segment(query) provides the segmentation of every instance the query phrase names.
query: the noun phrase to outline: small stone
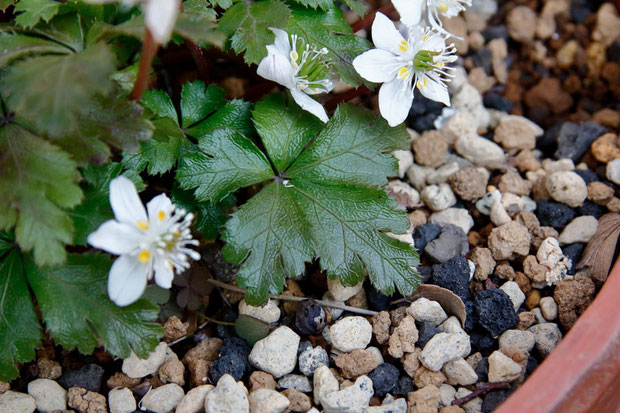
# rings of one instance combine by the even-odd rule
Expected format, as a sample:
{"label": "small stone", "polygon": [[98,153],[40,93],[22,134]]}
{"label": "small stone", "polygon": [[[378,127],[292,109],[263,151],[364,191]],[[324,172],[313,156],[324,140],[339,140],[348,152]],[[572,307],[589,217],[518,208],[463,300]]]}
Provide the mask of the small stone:
{"label": "small stone", "polygon": [[457,295],[463,300],[467,300],[469,295],[468,288],[470,269],[469,263],[467,259],[461,256],[452,258],[441,264],[434,265],[432,268],[432,283],[444,288],[448,289]]}
{"label": "small stone", "polygon": [[[412,209],[418,206],[420,202],[420,195],[418,191],[405,182],[397,180],[393,180],[388,183],[388,190],[390,197],[394,198],[398,203],[399,209]],[[354,288],[352,287],[346,287],[349,288]]]}
{"label": "small stone", "polygon": [[459,196],[462,199],[468,201],[473,201],[478,199],[485,195],[486,191],[486,186],[489,178],[488,173],[484,168],[478,168],[470,167],[459,170],[448,177],[448,182],[455,194]]}
{"label": "small stone", "polygon": [[[565,122],[560,129],[557,141],[558,148],[554,155],[558,159],[569,158],[576,162],[585,154],[595,140],[601,135],[607,131],[603,126],[593,122],[586,122],[580,125],[570,122]],[[554,80],[547,81],[546,88],[545,97],[551,99],[551,93],[557,94],[554,98],[556,102],[560,107],[555,109],[553,113],[560,113],[568,109],[572,104],[572,98],[564,96],[566,93],[561,87],[558,80],[554,78],[545,78]]]}
{"label": "small stone", "polygon": [[498,187],[502,193],[510,193],[525,196],[529,195],[533,185],[530,181],[523,179],[518,173],[514,172],[507,172],[501,176],[500,181]]}
{"label": "small stone", "polygon": [[469,244],[467,240],[467,237],[462,229],[457,226],[449,224],[443,227],[438,238],[428,243],[424,250],[425,252],[433,261],[441,263],[445,262],[453,258],[466,255],[469,251]]}
{"label": "small stone", "polygon": [[329,365],[329,358],[327,352],[322,347],[318,346],[317,347],[307,350],[303,352],[299,355],[298,360],[299,370],[306,376],[311,376],[318,367],[322,365]]}
{"label": "small stone", "polygon": [[413,187],[419,191],[422,191],[426,185],[426,178],[430,173],[434,172],[434,168],[429,167],[425,167],[415,164],[406,172],[408,181]]}
{"label": "small stone", "polygon": [[565,204],[573,208],[581,206],[587,197],[587,187],[585,182],[577,173],[564,171],[565,172],[556,172],[547,177],[546,184],[548,190],[552,198],[557,201]]}
{"label": "small stone", "polygon": [[35,400],[32,396],[22,393],[7,390],[7,391],[0,395],[0,411],[4,412],[17,413],[32,413],[36,409],[36,405]]}
{"label": "small stone", "polygon": [[496,264],[496,261],[493,259],[491,251],[487,248],[477,247],[472,250],[468,258],[475,264],[476,268],[474,274],[475,279],[479,281],[484,281],[492,274]]}
{"label": "small stone", "polygon": [[412,146],[415,156],[416,163],[423,166],[438,167],[442,165],[448,148],[447,142],[438,134],[424,132],[421,137],[412,142]]}
{"label": "small stone", "polygon": [[159,377],[163,383],[174,383],[180,386],[184,386],[185,382],[184,378],[185,368],[182,362],[176,357],[171,357],[161,366],[158,372]]}
{"label": "small stone", "polygon": [[[413,302],[407,309],[407,313],[413,317],[417,322],[430,322],[436,326],[440,324],[448,318],[446,313],[442,308],[440,304],[435,301],[428,300],[427,298],[421,297]],[[417,329],[416,331],[416,341],[417,339]]]}
{"label": "small stone", "polygon": [[543,169],[549,174],[557,172],[570,172],[575,170],[575,165],[572,159],[568,158],[565,158],[557,160],[549,159],[544,159],[542,163]]}
{"label": "small stone", "polygon": [[407,404],[404,398],[397,399],[387,403],[388,398],[386,397],[381,406],[371,406],[366,409],[363,413],[407,413]]}
{"label": "small stone", "polygon": [[524,149],[530,150],[535,148],[536,139],[535,132],[528,121],[520,117],[508,117],[501,120],[495,131],[493,138],[495,142],[500,143],[505,150]]}
{"label": "small stone", "polygon": [[620,149],[617,144],[618,140],[618,136],[613,133],[607,133],[598,138],[592,143],[591,148],[592,153],[595,158],[600,162],[604,163],[608,163],[620,157]]}
{"label": "small stone", "polygon": [[68,389],[68,406],[74,409],[81,413],[107,413],[108,409],[107,410],[106,398],[102,395],[95,392],[89,391],[84,388],[76,387],[72,387]]}
{"label": "small stone", "polygon": [[[466,208],[448,208],[439,212],[435,212],[429,217],[429,222],[442,225],[440,226],[455,225],[462,229],[466,235],[474,225],[473,219]],[[416,243],[415,247],[419,247]]]}
{"label": "small stone", "polygon": [[121,372],[117,372],[111,377],[107,380],[106,384],[108,388],[125,387],[131,388],[141,383],[141,379],[134,379],[130,378],[125,374]]}
{"label": "small stone", "polygon": [[549,321],[553,320],[557,317],[558,313],[558,307],[553,297],[543,297],[540,302],[540,308],[544,318]]}
{"label": "small stone", "polygon": [[447,381],[446,376],[440,371],[435,372],[435,371],[430,370],[423,366],[420,366],[416,371],[414,377],[414,382],[416,387],[420,388],[424,387],[428,385],[432,385],[439,386]]}
{"label": "small stone", "polygon": [[104,371],[102,367],[96,364],[87,364],[79,369],[66,371],[64,373],[58,380],[59,384],[66,389],[73,387],[81,387],[94,392],[98,392],[100,390],[102,378],[104,373]]}
{"label": "small stone", "polygon": [[426,180],[428,185],[434,185],[439,184],[446,183],[451,175],[459,170],[459,164],[456,160],[454,161],[448,162],[438,168],[433,172],[428,175]]}
{"label": "small stone", "polygon": [[204,411],[205,401],[206,396],[209,392],[215,388],[213,385],[202,385],[189,390],[181,400],[176,408],[175,413],[199,413]]}
{"label": "small stone", "polygon": [[508,295],[500,289],[493,289],[489,290],[484,290],[477,293],[474,300],[476,312],[479,324],[493,337],[497,337],[503,332],[514,327],[518,324],[519,320],[514,310],[514,306]]}
{"label": "small stone", "polygon": [[585,243],[589,242],[596,232],[598,225],[598,220],[592,216],[580,216],[571,221],[562,232],[559,237],[559,241],[561,245],[564,245],[576,243]]}
{"label": "small stone", "polygon": [[413,235],[414,244],[418,250],[423,251],[427,244],[437,238],[441,232],[442,228],[439,224],[435,223],[430,223],[417,226]]}
{"label": "small stone", "polygon": [[[232,375],[236,380],[240,380],[243,376],[245,372],[250,370],[251,368],[248,362],[248,356],[250,352],[250,348],[245,341],[238,337],[226,337],[220,350],[219,358],[210,366],[209,373],[213,382],[217,383],[222,376],[226,374]],[[199,384],[205,384],[203,382]]]}
{"label": "small stone", "polygon": [[409,412],[422,413],[435,413],[438,411],[441,398],[440,390],[435,385],[429,385],[408,394],[408,398]]}
{"label": "small stone", "polygon": [[620,185],[620,158],[618,158],[608,163],[606,169],[606,176],[609,180],[618,185]]}
{"label": "small stone", "polygon": [[476,202],[476,209],[481,213],[485,215],[489,215],[492,207],[495,203],[500,202],[502,198],[502,193],[498,190],[494,190],[485,194],[481,199]]}
{"label": "small stone", "polygon": [[261,388],[266,388],[272,390],[276,390],[276,383],[272,375],[268,373],[260,371],[255,371],[249,376],[250,391],[254,391]]}
{"label": "small stone", "polygon": [[66,402],[67,392],[55,381],[47,379],[36,379],[28,384],[28,392],[35,400],[37,409],[42,412],[50,412],[54,410],[66,410]]}
{"label": "small stone", "polygon": [[512,219],[506,210],[502,203],[503,202],[496,201],[491,207],[489,216],[493,224],[498,227],[507,223],[511,221]]}
{"label": "small stone", "polygon": [[541,168],[541,164],[536,158],[533,152],[529,150],[521,150],[515,158],[515,167],[521,172],[532,171],[536,171]]}
{"label": "small stone", "polygon": [[567,205],[549,201],[537,201],[537,207],[535,213],[542,226],[550,226],[559,230],[564,228],[575,216],[574,210]]}
{"label": "small stone", "polygon": [[[456,389],[452,386],[448,384],[442,384],[439,388],[441,396],[440,405],[441,406],[450,406],[452,401],[455,399]],[[456,407],[458,406],[453,406]]]}
{"label": "small stone", "polygon": [[525,43],[531,42],[534,38],[536,31],[536,12],[526,6],[518,6],[510,11],[506,19],[508,30],[510,37],[518,42]]}
{"label": "small stone", "polygon": [[390,392],[395,388],[398,382],[399,372],[397,368],[393,365],[388,363],[383,363],[371,371],[368,375],[372,382],[373,389],[376,396],[381,397]]}
{"label": "small stone", "polygon": [[326,394],[320,400],[325,413],[337,413],[360,412],[369,406],[369,402],[373,395],[373,384],[370,378],[366,376],[362,376],[357,379],[353,385],[342,390]]}
{"label": "small stone", "polygon": [[343,377],[349,379],[358,377],[367,374],[380,365],[382,360],[378,359],[373,350],[367,349],[356,349],[349,353],[342,353],[334,358],[334,362],[339,369]]}
{"label": "small stone", "polygon": [[248,359],[251,365],[257,368],[267,372],[278,378],[287,374],[293,371],[295,367],[297,359],[297,351],[301,337],[287,326],[281,326],[272,332],[265,338],[257,342],[250,353]]}
{"label": "small stone", "polygon": [[432,211],[441,211],[451,207],[457,202],[453,192],[448,184],[441,184],[439,185],[431,185],[424,188],[421,193],[421,199]]}
{"label": "small stone", "polygon": [[512,348],[515,348],[521,351],[530,352],[533,348],[535,344],[535,340],[534,336],[531,332],[527,331],[519,330],[506,330],[499,338],[499,348],[500,350]]}
{"label": "small stone", "polygon": [[[327,323],[327,313],[324,307],[311,299],[302,302],[297,304],[295,315],[295,327],[300,334],[307,335],[314,335],[321,334]],[[333,318],[337,318],[340,316],[334,309],[330,313]],[[324,300],[328,295],[330,299],[332,295],[328,292],[324,296]]]}
{"label": "small stone", "polygon": [[607,47],[620,38],[620,19],[613,4],[603,4],[599,9],[597,13],[596,25],[592,35],[593,39],[602,43]]}
{"label": "small stone", "polygon": [[244,413],[249,413],[249,400],[245,389],[242,385],[238,384],[232,376],[228,375],[223,375],[217,383],[217,386],[206,394],[204,407],[207,412],[214,413],[228,413],[235,412]]}
{"label": "small stone", "polygon": [[409,377],[414,378],[417,370],[420,366],[419,355],[421,352],[421,348],[416,348],[416,352],[412,353],[405,354],[402,360],[403,368]]}
{"label": "small stone", "polygon": [[164,324],[164,333],[163,342],[170,343],[180,338],[189,334],[190,330],[190,323],[188,322],[183,323],[176,315],[172,315]]}
{"label": "small stone", "polygon": [[[462,407],[465,413],[477,413],[481,412],[482,403],[482,399],[480,397],[476,397],[468,402],[463,404]],[[455,400],[466,396],[473,392],[464,387],[460,387],[457,391],[455,395]]]}
{"label": "small stone", "polygon": [[[108,394],[108,401],[110,413],[133,413],[136,409],[136,402],[132,392],[126,387],[112,389]],[[175,411],[179,412],[179,408]]]}
{"label": "small stone", "polygon": [[418,341],[416,342],[416,346],[423,348],[430,339],[435,335],[443,331],[433,324],[429,322],[420,322],[419,325],[419,330]]}
{"label": "small stone", "polygon": [[460,358],[446,363],[442,369],[442,371],[447,378],[450,385],[468,385],[476,383],[478,377],[473,368],[462,358]]}
{"label": "small stone", "polygon": [[527,330],[534,334],[536,348],[541,355],[545,357],[554,349],[561,339],[562,335],[556,323],[543,323],[532,326]]}
{"label": "small stone", "polygon": [[401,358],[405,353],[409,353],[415,351],[415,344],[418,339],[418,332],[414,318],[410,315],[406,315],[399,323],[392,333],[388,342],[389,343],[388,352],[393,358]]}
{"label": "small stone", "polygon": [[397,159],[399,166],[398,176],[402,179],[405,175],[408,169],[413,165],[414,161],[413,155],[410,150],[396,150],[391,153]]}
{"label": "small stone", "polygon": [[484,166],[496,162],[501,162],[505,159],[505,155],[503,149],[495,143],[491,141],[474,134],[460,136],[456,141],[455,145],[455,149],[457,153],[476,165]]}
{"label": "small stone", "polygon": [[183,389],[176,384],[171,383],[150,390],[142,399],[140,404],[142,408],[158,413],[167,413],[173,410],[178,405],[185,395]]}
{"label": "small stone", "polygon": [[281,392],[288,400],[290,404],[289,407],[289,411],[296,412],[308,412],[312,405],[311,400],[309,396],[294,389],[288,389]]}
{"label": "small stone", "polygon": [[356,295],[363,287],[363,280],[359,282],[353,286],[345,286],[341,283],[339,278],[329,278],[328,276],[327,281],[328,288],[332,295],[335,300],[340,301],[345,301]]}
{"label": "small stone", "polygon": [[355,349],[364,349],[369,343],[372,337],[372,326],[364,317],[358,316],[351,316],[340,320],[333,324],[329,331],[329,337],[333,346],[339,350],[345,352],[349,352]]}
{"label": "small stone", "polygon": [[506,262],[502,262],[502,263],[497,264],[494,274],[496,276],[500,279],[510,280],[514,280],[516,276],[516,274],[512,266]]}
{"label": "small stone", "polygon": [[280,413],[287,409],[291,403],[287,397],[275,391],[266,389],[260,389],[249,394],[248,396],[250,409],[252,413]]}
{"label": "small stone", "polygon": [[566,329],[570,329],[575,322],[579,315],[583,313],[592,301],[594,297],[595,289],[594,283],[590,278],[582,277],[577,277],[572,280],[565,280],[560,282],[555,289],[554,294],[554,299],[558,306],[558,312],[560,324]]}
{"label": "small stone", "polygon": [[279,380],[277,384],[278,388],[283,389],[287,389],[292,388],[296,390],[301,392],[308,393],[312,392],[312,386],[309,380],[306,376],[295,374],[287,374]]}
{"label": "small stone", "polygon": [[449,145],[453,145],[460,136],[469,135],[476,135],[477,128],[470,117],[464,112],[459,111],[445,121],[440,130],[441,135]]}
{"label": "small stone", "polygon": [[601,182],[596,181],[588,184],[587,187],[588,195],[588,199],[596,204],[601,205],[607,205],[614,195],[614,189],[611,187]]}
{"label": "small stone", "polygon": [[539,306],[541,296],[540,295],[540,290],[535,289],[529,292],[527,298],[525,302],[526,306],[529,310],[533,310],[535,308]]}
{"label": "small stone", "polygon": [[524,311],[524,312],[519,313],[519,323],[517,327],[520,330],[525,330],[527,329],[534,324],[535,320],[535,316],[532,312],[528,311]]}
{"label": "small stone", "polygon": [[147,359],[141,359],[132,351],[129,357],[123,361],[122,370],[129,378],[141,378],[150,375],[156,374],[161,365],[165,362],[168,349],[168,345],[165,343],[160,343],[149,355]]}
{"label": "small stone", "polygon": [[[482,95],[488,91],[494,86],[496,82],[495,78],[486,74],[484,68],[480,67],[476,67],[469,71],[468,80]],[[483,39],[482,36],[478,33],[479,37]],[[468,39],[472,37],[469,35]]]}
{"label": "small stone", "polygon": [[517,379],[521,373],[522,370],[520,365],[499,351],[494,351],[489,357],[489,371],[488,376],[489,382],[509,382]]}
{"label": "small stone", "polygon": [[525,300],[525,295],[522,291],[517,283],[513,281],[508,281],[499,288],[506,293],[512,302],[516,313],[521,305]]}
{"label": "small stone", "polygon": [[376,340],[380,344],[384,344],[388,341],[390,332],[391,320],[388,311],[382,311],[375,316],[371,317],[372,330]]}
{"label": "small stone", "polygon": [[327,366],[321,366],[315,370],[313,379],[314,397],[314,401],[317,405],[322,403],[321,401],[323,397],[331,393],[338,391],[339,387],[338,381],[334,375]]}
{"label": "small stone", "polygon": [[471,350],[469,337],[467,335],[450,333],[438,333],[427,343],[419,357],[422,364],[431,371],[439,371],[445,363],[460,358],[466,357]]}
{"label": "small stone", "polygon": [[59,378],[62,374],[62,369],[61,365],[57,362],[46,358],[39,358],[37,361],[37,366],[39,370],[39,378],[54,380]]}
{"label": "small stone", "polygon": [[515,255],[524,256],[528,254],[530,245],[530,236],[526,227],[516,221],[512,221],[493,229],[488,240],[488,246],[495,260],[513,259]]}
{"label": "small stone", "polygon": [[278,321],[281,315],[281,311],[278,305],[278,300],[269,299],[265,305],[256,307],[249,305],[243,299],[239,304],[239,315],[245,315],[253,317],[263,321],[266,323],[274,323]]}
{"label": "small stone", "polygon": [[548,270],[545,276],[547,285],[552,285],[556,284],[565,278],[572,264],[563,254],[557,239],[549,237],[545,239],[541,244],[537,252],[536,258],[541,265],[545,266]]}

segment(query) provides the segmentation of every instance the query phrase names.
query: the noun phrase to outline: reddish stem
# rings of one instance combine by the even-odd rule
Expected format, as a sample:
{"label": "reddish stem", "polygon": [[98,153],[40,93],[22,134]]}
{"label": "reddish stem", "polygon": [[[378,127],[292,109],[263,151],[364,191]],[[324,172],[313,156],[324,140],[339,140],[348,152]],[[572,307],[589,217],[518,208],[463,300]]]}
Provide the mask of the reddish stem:
{"label": "reddish stem", "polygon": [[472,400],[477,397],[482,395],[492,390],[505,389],[509,389],[510,387],[509,383],[505,382],[496,382],[492,383],[479,383],[476,388],[473,392],[461,398],[453,400],[451,404],[454,405],[460,406]]}
{"label": "reddish stem", "polygon": [[364,29],[370,26],[374,20],[375,14],[378,12],[385,14],[393,13],[396,10],[391,2],[376,10],[371,12],[367,14],[361,19],[352,24],[351,25],[353,32],[356,32],[362,29]]}
{"label": "reddish stem", "polygon": [[136,81],[130,95],[130,99],[138,102],[141,98],[148,85],[149,73],[153,60],[157,52],[159,45],[154,39],[148,28],[145,28],[145,38],[142,45],[142,49]]}
{"label": "reddish stem", "polygon": [[189,49],[192,56],[197,66],[198,72],[201,79],[205,84],[209,84],[209,68],[208,61],[204,52],[202,48],[198,44],[194,42],[189,40],[185,40],[185,44]]}

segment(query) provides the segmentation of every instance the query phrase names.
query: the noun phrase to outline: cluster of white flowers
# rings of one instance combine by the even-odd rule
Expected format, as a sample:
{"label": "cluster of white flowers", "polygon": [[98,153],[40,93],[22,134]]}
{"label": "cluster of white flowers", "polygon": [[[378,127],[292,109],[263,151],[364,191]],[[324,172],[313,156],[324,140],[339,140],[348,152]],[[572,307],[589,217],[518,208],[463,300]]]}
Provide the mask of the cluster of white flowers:
{"label": "cluster of white flowers", "polygon": [[[379,93],[379,107],[381,115],[387,120],[390,126],[396,126],[405,120],[412,104],[415,86],[427,98],[450,105],[450,100],[446,83],[451,80],[453,69],[446,65],[457,60],[454,44],[446,45],[446,39],[451,35],[443,28],[440,18],[455,16],[472,4],[470,0],[392,0],[401,17],[400,31],[383,13],[376,13],[372,28],[372,39],[376,48],[362,54],[353,60],[354,69],[366,80],[382,84]],[[322,106],[308,95],[329,92],[334,84],[325,55],[328,51],[306,44],[303,39],[279,29],[271,29],[276,35],[276,43],[267,46],[268,54],[259,64],[258,74],[288,88],[294,100],[304,109],[326,122],[328,118]]]}
{"label": "cluster of white flowers", "polygon": [[165,194],[158,195],[147,203],[145,210],[134,185],[129,179],[121,176],[112,180],[110,184],[110,202],[115,218],[104,223],[94,232],[88,236],[88,244],[119,256],[112,265],[108,280],[108,295],[113,302],[120,306],[126,306],[138,300],[145,290],[148,281],[154,277],[156,284],[163,288],[170,289],[175,272],[180,273],[189,268],[189,258],[196,260],[200,258],[200,254],[188,247],[198,245],[198,241],[192,238],[190,227],[193,215],[182,209],[178,209]]}

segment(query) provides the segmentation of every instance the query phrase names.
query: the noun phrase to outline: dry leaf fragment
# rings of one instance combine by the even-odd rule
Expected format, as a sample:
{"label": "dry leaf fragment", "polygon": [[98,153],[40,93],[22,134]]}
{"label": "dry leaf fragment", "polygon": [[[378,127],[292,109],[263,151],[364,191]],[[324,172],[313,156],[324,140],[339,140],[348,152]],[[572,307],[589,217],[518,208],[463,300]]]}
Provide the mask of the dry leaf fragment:
{"label": "dry leaf fragment", "polygon": [[466,319],[466,308],[461,298],[448,289],[440,287],[436,285],[428,284],[421,284],[412,296],[393,302],[392,305],[402,301],[412,302],[420,298],[426,298],[438,302],[444,310],[450,315],[456,316],[460,320],[463,327],[464,327]]}
{"label": "dry leaf fragment", "polygon": [[604,282],[607,278],[615,252],[616,246],[620,232],[620,214],[616,213],[609,213],[602,216],[599,220],[598,228],[595,234],[589,242],[576,268],[579,269],[586,267],[590,267],[591,271],[591,276],[595,281]]}

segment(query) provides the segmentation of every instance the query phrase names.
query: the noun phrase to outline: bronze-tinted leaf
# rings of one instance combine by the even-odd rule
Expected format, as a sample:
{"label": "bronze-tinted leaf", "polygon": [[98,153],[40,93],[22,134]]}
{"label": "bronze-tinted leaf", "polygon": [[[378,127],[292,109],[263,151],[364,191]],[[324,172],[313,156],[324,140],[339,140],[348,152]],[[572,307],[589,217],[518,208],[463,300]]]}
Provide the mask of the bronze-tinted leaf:
{"label": "bronze-tinted leaf", "polygon": [[604,215],[600,218],[597,230],[595,234],[589,242],[576,268],[580,269],[586,267],[590,267],[592,278],[597,281],[603,282],[607,279],[620,233],[620,214],[616,213],[609,213]]}

